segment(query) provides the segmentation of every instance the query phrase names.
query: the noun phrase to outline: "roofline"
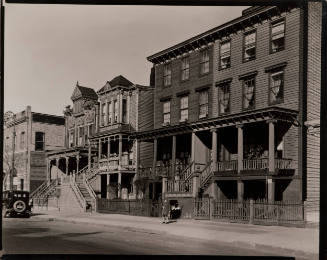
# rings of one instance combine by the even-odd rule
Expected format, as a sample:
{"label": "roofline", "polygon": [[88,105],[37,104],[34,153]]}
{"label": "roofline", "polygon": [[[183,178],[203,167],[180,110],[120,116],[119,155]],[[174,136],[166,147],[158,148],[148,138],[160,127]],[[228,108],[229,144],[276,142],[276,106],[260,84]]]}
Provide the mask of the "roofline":
{"label": "roofline", "polygon": [[64,119],[64,116],[54,115],[41,113],[35,112],[31,112],[33,116],[33,114],[48,116],[53,117],[60,118]]}
{"label": "roofline", "polygon": [[[263,7],[258,7],[258,10],[249,13],[238,17],[232,20],[221,25],[211,29],[205,32],[195,36],[173,46],[158,52],[154,54],[147,57],[147,60],[151,62],[156,58],[173,51],[188,44],[192,43],[199,40],[212,35],[229,27],[247,19],[253,16],[264,13],[268,11],[276,8],[276,6],[261,6]],[[213,38],[211,42],[213,42],[215,38]],[[253,7],[248,8],[249,9]]]}

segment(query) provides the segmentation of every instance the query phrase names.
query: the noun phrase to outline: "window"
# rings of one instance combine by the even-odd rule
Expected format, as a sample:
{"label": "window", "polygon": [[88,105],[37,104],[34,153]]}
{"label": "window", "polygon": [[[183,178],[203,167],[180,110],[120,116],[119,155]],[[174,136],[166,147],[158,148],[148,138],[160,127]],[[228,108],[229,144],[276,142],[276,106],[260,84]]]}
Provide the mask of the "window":
{"label": "window", "polygon": [[44,140],[45,142],[44,137],[44,133],[42,132],[35,132],[35,150],[38,151],[42,151],[45,149],[44,145],[45,147]]}
{"label": "window", "polygon": [[182,81],[190,79],[189,78],[189,57],[184,57],[182,60],[182,66],[181,71],[182,69],[182,74],[181,79]]}
{"label": "window", "polygon": [[271,28],[271,52],[274,53],[283,50],[285,45],[285,21],[283,20],[281,21],[279,21],[272,23]]}
{"label": "window", "polygon": [[222,114],[230,112],[230,82],[226,82],[228,83],[225,83],[218,85],[218,94],[219,110],[219,114]]}
{"label": "window", "polygon": [[171,63],[167,63],[169,64],[165,64],[164,67],[164,86],[168,86],[171,85]]}
{"label": "window", "polygon": [[112,121],[112,104],[110,101],[108,104],[108,117],[109,115],[108,123],[110,124]]}
{"label": "window", "polygon": [[188,118],[188,96],[184,96],[180,98],[180,122],[183,122],[187,120]]}
{"label": "window", "polygon": [[83,139],[84,145],[88,143],[88,126],[84,126],[83,130],[84,128],[84,141]]}
{"label": "window", "polygon": [[122,117],[123,124],[124,123],[128,122],[127,121],[127,101],[128,100],[124,99],[122,101],[122,114],[123,112]]}
{"label": "window", "polygon": [[209,73],[209,62],[210,60],[209,55],[209,51],[210,50],[206,49],[202,51],[201,54],[200,69],[200,73],[202,74]]}
{"label": "window", "polygon": [[80,127],[79,128],[79,133],[78,137],[79,135],[78,141],[78,145],[83,145],[84,130],[84,127],[82,126]]}
{"label": "window", "polygon": [[270,73],[270,77],[269,84],[270,82],[269,93],[269,100],[270,104],[274,104],[283,102],[283,95],[284,71],[282,70],[273,72]]}
{"label": "window", "polygon": [[256,77],[252,76],[243,79],[243,108],[246,109],[251,109],[255,107],[255,78]]}
{"label": "window", "polygon": [[103,103],[102,102],[101,109],[101,126],[104,126],[105,124],[105,107],[106,109],[105,105],[107,104]]}
{"label": "window", "polygon": [[253,32],[246,33],[244,36],[244,48],[243,61],[249,61],[255,59],[256,53],[256,31],[251,31]]}
{"label": "window", "polygon": [[114,102],[114,123],[117,123],[118,121],[118,103],[116,99]]}
{"label": "window", "polygon": [[25,147],[25,132],[21,132],[20,137],[20,149],[24,149]]}
{"label": "window", "polygon": [[93,124],[89,124],[91,125],[88,125],[88,136],[92,136],[93,132]]}
{"label": "window", "polygon": [[74,145],[74,130],[71,130],[69,134],[69,147],[73,147]]}
{"label": "window", "polygon": [[225,69],[230,67],[231,65],[231,51],[230,40],[227,41],[223,42],[222,41],[220,48],[220,69]]}
{"label": "window", "polygon": [[203,118],[208,116],[208,90],[204,90],[199,92],[199,118]]}
{"label": "window", "polygon": [[169,101],[165,101],[163,104],[163,123],[166,124],[170,124],[170,99]]}

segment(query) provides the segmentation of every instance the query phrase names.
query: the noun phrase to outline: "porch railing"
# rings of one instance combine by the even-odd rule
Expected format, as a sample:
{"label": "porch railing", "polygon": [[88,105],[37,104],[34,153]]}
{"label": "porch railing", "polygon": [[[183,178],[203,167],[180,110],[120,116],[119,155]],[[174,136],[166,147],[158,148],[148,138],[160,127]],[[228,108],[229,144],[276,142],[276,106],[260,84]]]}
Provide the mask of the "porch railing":
{"label": "porch railing", "polygon": [[174,179],[176,180],[170,180],[166,182],[166,188],[167,192],[172,193],[176,192],[183,193],[192,193],[193,187],[193,181],[192,179],[186,180],[178,180]]}
{"label": "porch railing", "polygon": [[207,165],[205,167],[201,173],[200,180],[201,186],[203,187],[210,178],[212,174],[212,161],[209,161]]}
{"label": "porch railing", "polygon": [[218,172],[231,171],[237,171],[238,167],[238,163],[237,160],[234,160],[230,161],[218,161],[217,164],[217,170]]}
{"label": "porch railing", "polygon": [[269,167],[269,162],[268,158],[261,158],[257,159],[247,159],[243,160],[243,170],[253,170],[264,169],[268,169]]}

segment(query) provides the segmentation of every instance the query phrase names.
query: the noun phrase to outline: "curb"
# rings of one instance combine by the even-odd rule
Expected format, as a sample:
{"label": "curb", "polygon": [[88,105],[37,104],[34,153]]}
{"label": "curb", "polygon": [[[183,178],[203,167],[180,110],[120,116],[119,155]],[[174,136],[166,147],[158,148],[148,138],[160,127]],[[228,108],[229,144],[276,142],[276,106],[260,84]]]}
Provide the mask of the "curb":
{"label": "curb", "polygon": [[[240,248],[245,249],[250,249],[257,250],[259,254],[262,253],[270,253],[273,255],[285,256],[298,257],[302,259],[308,259],[313,260],[319,258],[319,254],[305,252],[305,251],[291,249],[263,244],[253,242],[235,241],[226,242],[226,241],[219,239],[215,241],[230,247],[230,245]],[[113,225],[109,223],[99,223],[98,221],[90,222],[86,219],[85,221],[76,220],[64,218],[52,217],[42,217],[37,215],[32,217],[49,221],[54,221],[70,223],[77,224],[82,224],[94,226],[115,227],[119,228],[123,228],[129,230],[142,232],[154,234],[167,234],[170,232],[165,231],[134,227],[127,226],[121,225]],[[185,235],[178,235],[182,236],[190,238],[189,236]],[[207,240],[212,241],[211,238]]]}

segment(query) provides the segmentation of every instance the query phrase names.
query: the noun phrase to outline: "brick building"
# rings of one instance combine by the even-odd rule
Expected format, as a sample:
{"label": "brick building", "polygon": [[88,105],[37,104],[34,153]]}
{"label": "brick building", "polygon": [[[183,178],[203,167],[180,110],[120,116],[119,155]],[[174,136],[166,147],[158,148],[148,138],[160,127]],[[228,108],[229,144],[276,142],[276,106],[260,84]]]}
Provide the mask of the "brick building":
{"label": "brick building", "polygon": [[[27,106],[26,110],[16,114],[7,112],[5,115],[4,144],[3,163],[5,175],[4,182],[4,190],[9,189],[10,181],[9,172],[14,161],[14,168],[13,189],[18,190],[23,190],[32,192],[45,181],[47,176],[46,157],[45,153],[50,150],[56,150],[64,147],[64,140],[65,122],[64,117],[32,112],[30,106]],[[14,160],[13,157],[13,150],[14,152]]]}
{"label": "brick building", "polygon": [[321,22],[322,12],[321,3],[311,3],[301,6],[274,6],[252,7],[244,10],[241,16],[183,42],[148,57],[149,61],[153,63],[154,89],[154,129],[137,133],[136,137],[139,143],[153,142],[154,156],[149,175],[163,175],[163,192],[167,198],[177,200],[186,208],[190,207],[191,198],[209,196],[215,199],[266,199],[270,201],[306,201],[310,210],[317,210],[319,205],[319,134],[314,135],[307,131],[306,124],[312,120],[319,120],[320,108],[320,70]]}

